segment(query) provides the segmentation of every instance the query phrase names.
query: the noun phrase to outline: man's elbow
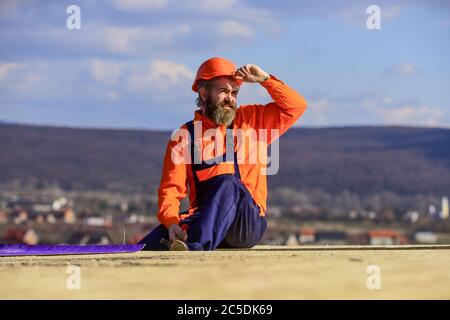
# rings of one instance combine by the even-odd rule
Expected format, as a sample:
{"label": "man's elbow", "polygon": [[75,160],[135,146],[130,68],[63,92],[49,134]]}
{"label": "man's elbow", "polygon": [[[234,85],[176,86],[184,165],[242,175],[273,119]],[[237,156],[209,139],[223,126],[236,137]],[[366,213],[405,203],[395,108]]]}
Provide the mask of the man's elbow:
{"label": "man's elbow", "polygon": [[308,106],[306,99],[301,96],[300,96],[298,100],[295,105],[295,108],[293,108],[293,117],[295,120],[295,121],[299,119],[304,113],[306,110]]}
{"label": "man's elbow", "polygon": [[308,104],[306,100],[303,96],[300,95],[299,104],[298,102],[299,106],[299,109],[303,110],[301,111],[304,112],[307,108]]}

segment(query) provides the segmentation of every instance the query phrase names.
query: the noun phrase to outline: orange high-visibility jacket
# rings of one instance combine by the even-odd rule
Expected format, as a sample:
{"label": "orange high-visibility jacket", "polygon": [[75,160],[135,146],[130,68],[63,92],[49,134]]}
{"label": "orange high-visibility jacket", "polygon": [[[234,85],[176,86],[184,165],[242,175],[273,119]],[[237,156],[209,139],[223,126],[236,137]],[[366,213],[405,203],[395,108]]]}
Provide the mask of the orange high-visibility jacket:
{"label": "orange high-visibility jacket", "polygon": [[[268,91],[274,102],[263,105],[256,104],[240,106],[236,111],[236,115],[233,124],[233,130],[240,129],[254,129],[257,133],[257,138],[260,139],[260,129],[267,129],[267,142],[263,151],[258,151],[264,154],[260,157],[255,157],[257,161],[239,161],[239,168],[241,180],[259,207],[261,216],[266,215],[267,189],[267,177],[262,173],[267,165],[267,145],[290,128],[306,110],[307,104],[304,98],[291,88],[272,75],[269,79],[260,84]],[[159,205],[158,220],[167,227],[173,224],[178,224],[183,218],[192,214],[197,209],[195,184],[192,171],[191,164],[173,160],[173,152],[180,154],[178,149],[181,138],[168,142],[164,159],[162,175],[158,195]],[[202,172],[197,172],[200,181],[225,173],[234,173],[233,164],[225,163],[210,169],[206,169]],[[197,110],[195,114],[194,121],[202,121],[201,125],[203,132],[209,129],[219,130],[225,138],[225,126],[216,124]],[[190,209],[185,213],[180,215],[180,201],[189,195]],[[215,142],[205,138],[200,142],[206,151],[208,144]],[[278,136],[269,134],[271,129],[278,129]],[[187,129],[185,124],[179,129]],[[266,139],[261,133],[262,139]]]}

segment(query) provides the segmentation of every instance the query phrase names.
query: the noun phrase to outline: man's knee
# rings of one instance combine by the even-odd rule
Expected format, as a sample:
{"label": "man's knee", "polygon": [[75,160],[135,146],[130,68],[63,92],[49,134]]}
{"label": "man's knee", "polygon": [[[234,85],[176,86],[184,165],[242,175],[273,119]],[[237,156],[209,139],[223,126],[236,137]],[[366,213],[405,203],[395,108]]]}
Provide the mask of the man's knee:
{"label": "man's knee", "polygon": [[260,239],[244,239],[236,237],[231,236],[227,236],[221,245],[221,247],[228,248],[249,248],[253,247],[258,244],[259,240]]}
{"label": "man's knee", "polygon": [[228,232],[223,242],[226,247],[233,248],[249,248],[253,247],[258,244],[262,237],[263,236],[255,233],[253,234],[245,234],[233,232]]}
{"label": "man's knee", "polygon": [[267,224],[265,218],[260,217],[255,220],[240,219],[234,222],[229,229],[224,239],[224,244],[229,247],[234,248],[250,248],[256,245],[260,242],[263,237],[266,230]]}

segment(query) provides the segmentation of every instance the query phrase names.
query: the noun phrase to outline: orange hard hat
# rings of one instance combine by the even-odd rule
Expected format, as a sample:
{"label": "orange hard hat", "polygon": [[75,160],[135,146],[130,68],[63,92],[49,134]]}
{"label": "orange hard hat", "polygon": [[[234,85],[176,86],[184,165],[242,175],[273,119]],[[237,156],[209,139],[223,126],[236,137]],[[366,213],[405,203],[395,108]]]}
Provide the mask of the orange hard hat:
{"label": "orange hard hat", "polygon": [[[195,92],[198,92],[197,82],[200,80],[208,80],[220,76],[228,76],[232,77],[233,72],[236,71],[236,67],[234,63],[224,58],[214,57],[207,60],[201,64],[197,72],[196,77],[192,86],[192,90]],[[237,80],[239,85],[243,81]]]}

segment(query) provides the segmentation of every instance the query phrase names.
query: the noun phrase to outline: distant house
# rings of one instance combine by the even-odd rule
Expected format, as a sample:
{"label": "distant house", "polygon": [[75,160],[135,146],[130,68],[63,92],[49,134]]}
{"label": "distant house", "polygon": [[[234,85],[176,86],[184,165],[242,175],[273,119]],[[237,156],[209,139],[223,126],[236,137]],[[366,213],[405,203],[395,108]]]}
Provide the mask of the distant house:
{"label": "distant house", "polygon": [[32,205],[33,205],[33,201],[26,199],[17,198],[8,202],[7,207],[12,209],[13,211],[17,211],[23,209],[31,209]]}
{"label": "distant house", "polygon": [[36,203],[31,206],[31,210],[34,211],[40,212],[47,213],[53,210],[51,204],[41,203]]}
{"label": "distant house", "polygon": [[285,243],[286,246],[298,246],[299,244],[299,242],[297,236],[293,233],[292,233],[288,235],[286,240]]}
{"label": "distant house", "polygon": [[25,244],[34,245],[38,243],[39,242],[39,238],[35,231],[33,229],[27,228],[29,229],[17,228],[12,228],[8,230],[7,229],[5,239],[7,243],[14,243]]}
{"label": "distant house", "polygon": [[92,215],[85,218],[84,222],[89,226],[104,227],[111,227],[112,225],[113,220],[111,215],[109,215],[105,217],[96,215]]}
{"label": "distant house", "polygon": [[47,223],[54,224],[57,222],[56,219],[55,215],[52,213],[51,213],[47,215],[46,218]]}
{"label": "distant house", "polygon": [[433,244],[437,243],[438,239],[438,237],[436,233],[431,231],[425,230],[419,230],[415,232],[413,236],[414,240],[415,243],[422,244]]}
{"label": "distant house", "polygon": [[28,212],[27,211],[22,209],[15,212],[14,223],[17,224],[21,224],[27,222],[29,218]]}
{"label": "distant house", "polygon": [[261,240],[260,244],[277,246],[286,244],[286,240],[283,236],[279,235],[281,236],[265,237]]}
{"label": "distant house", "polygon": [[316,230],[312,228],[301,228],[300,231],[299,239],[299,243],[302,244],[314,243],[316,240]]}
{"label": "distant house", "polygon": [[259,244],[268,245],[284,245],[286,242],[286,237],[278,233],[277,233],[270,229],[267,229],[267,231],[264,235]]}
{"label": "distant house", "polygon": [[54,212],[53,211],[53,216],[54,214],[56,220],[58,220],[67,224],[72,224],[76,222],[76,217],[73,209],[68,207],[61,209]]}
{"label": "distant house", "polygon": [[87,232],[83,232],[79,231],[81,232],[75,232],[70,235],[70,236],[66,241],[67,244],[86,245],[102,245],[111,244],[112,240],[108,233],[104,231]]}
{"label": "distant house", "polygon": [[6,224],[8,222],[8,218],[6,212],[1,210],[0,211],[0,224]]}
{"label": "distant house", "polygon": [[449,201],[447,197],[443,197],[441,203],[441,207],[440,218],[444,220],[448,219],[450,212],[449,205]]}
{"label": "distant house", "polygon": [[347,235],[347,243],[350,245],[368,245],[369,243],[369,237],[367,232],[364,232],[359,231],[355,232],[348,232]]}
{"label": "distant house", "polygon": [[127,223],[133,224],[140,223],[140,224],[145,223],[146,217],[143,215],[133,214],[129,216],[127,220]]}
{"label": "distant house", "polygon": [[278,218],[282,216],[282,211],[280,207],[276,206],[269,206],[268,208],[268,212],[270,212],[273,217]]}
{"label": "distant house", "polygon": [[56,211],[58,211],[64,208],[66,208],[73,205],[72,201],[68,201],[65,197],[61,197],[55,200],[50,204],[52,209]]}
{"label": "distant house", "polygon": [[48,211],[32,211],[29,215],[29,219],[39,224],[46,222],[50,224],[61,223],[72,224],[76,222],[76,218],[73,209],[69,208],[65,208],[57,211],[52,210],[47,212]]}
{"label": "distant house", "polygon": [[337,245],[345,245],[347,242],[346,237],[346,233],[342,231],[320,231],[316,233],[316,241],[318,244]]}
{"label": "distant house", "polygon": [[46,219],[46,214],[41,212],[31,211],[29,214],[29,220],[32,221],[33,221],[39,224],[44,223]]}
{"label": "distant house", "polygon": [[372,245],[398,245],[407,244],[408,242],[406,236],[401,233],[397,231],[393,230],[373,230],[369,232],[369,244]]}

